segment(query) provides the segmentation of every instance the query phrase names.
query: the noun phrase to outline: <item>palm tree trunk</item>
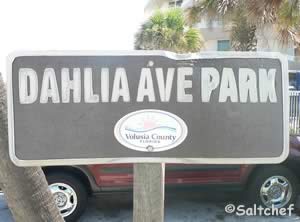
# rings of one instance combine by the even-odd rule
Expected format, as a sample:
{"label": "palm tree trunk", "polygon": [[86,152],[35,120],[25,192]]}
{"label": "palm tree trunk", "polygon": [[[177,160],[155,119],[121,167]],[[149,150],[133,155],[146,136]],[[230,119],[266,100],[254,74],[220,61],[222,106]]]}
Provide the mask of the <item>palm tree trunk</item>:
{"label": "palm tree trunk", "polygon": [[6,88],[1,76],[0,77],[0,179],[1,183],[0,186],[4,193],[8,203],[8,205],[16,222],[62,222],[64,221],[59,212],[55,203],[53,196],[48,188],[47,182],[41,167],[29,167],[27,168],[14,166],[9,157],[8,150],[7,116],[6,103]]}

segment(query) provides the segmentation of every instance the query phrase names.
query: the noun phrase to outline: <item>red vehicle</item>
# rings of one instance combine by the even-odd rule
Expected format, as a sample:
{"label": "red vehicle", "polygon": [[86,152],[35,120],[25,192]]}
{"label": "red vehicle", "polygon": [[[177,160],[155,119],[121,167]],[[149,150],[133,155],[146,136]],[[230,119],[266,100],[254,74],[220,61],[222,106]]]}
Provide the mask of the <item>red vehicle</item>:
{"label": "red vehicle", "polygon": [[[248,195],[249,200],[267,207],[273,206],[280,208],[295,202],[298,195],[298,184],[300,177],[300,137],[294,136],[290,136],[290,154],[288,158],[284,163],[276,165],[219,165],[177,164],[166,164],[166,190],[169,185],[184,186],[195,186],[216,185],[220,189],[228,187],[245,191]],[[49,183],[50,188],[55,197],[56,202],[62,214],[67,221],[73,221],[80,217],[86,207],[88,196],[98,192],[109,191],[131,190],[133,181],[133,168],[132,164],[109,164],[105,165],[73,166],[49,167],[43,168]]]}

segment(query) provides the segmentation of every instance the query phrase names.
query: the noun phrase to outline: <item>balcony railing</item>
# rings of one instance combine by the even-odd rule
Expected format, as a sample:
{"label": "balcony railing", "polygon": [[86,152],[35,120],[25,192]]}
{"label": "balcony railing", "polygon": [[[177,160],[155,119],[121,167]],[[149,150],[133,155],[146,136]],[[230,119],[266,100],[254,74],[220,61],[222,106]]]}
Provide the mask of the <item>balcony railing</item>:
{"label": "balcony railing", "polygon": [[289,121],[290,133],[293,134],[300,134],[300,91],[290,91],[290,100]]}

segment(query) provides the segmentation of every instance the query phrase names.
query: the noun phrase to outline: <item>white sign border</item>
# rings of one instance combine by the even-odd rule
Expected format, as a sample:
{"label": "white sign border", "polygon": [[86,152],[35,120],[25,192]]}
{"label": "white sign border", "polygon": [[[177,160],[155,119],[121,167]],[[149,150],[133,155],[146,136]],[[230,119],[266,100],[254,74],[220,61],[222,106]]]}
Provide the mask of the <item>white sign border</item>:
{"label": "white sign border", "polygon": [[[9,155],[14,164],[18,166],[38,166],[73,165],[103,164],[122,163],[168,163],[201,164],[274,164],[282,162],[289,156],[289,121],[288,80],[288,61],[287,56],[277,52],[207,52],[184,54],[178,54],[166,51],[147,51],[139,50],[135,51],[131,51],[19,51],[11,53],[7,58],[7,97],[8,117]],[[279,157],[261,158],[173,158],[145,157],[141,158],[137,157],[117,158],[91,158],[69,159],[32,160],[24,160],[17,158],[15,150],[14,125],[13,104],[12,71],[12,65],[15,59],[15,58],[22,56],[163,56],[175,60],[205,59],[230,58],[264,58],[279,59],[282,66],[282,80],[283,110],[283,152]]]}

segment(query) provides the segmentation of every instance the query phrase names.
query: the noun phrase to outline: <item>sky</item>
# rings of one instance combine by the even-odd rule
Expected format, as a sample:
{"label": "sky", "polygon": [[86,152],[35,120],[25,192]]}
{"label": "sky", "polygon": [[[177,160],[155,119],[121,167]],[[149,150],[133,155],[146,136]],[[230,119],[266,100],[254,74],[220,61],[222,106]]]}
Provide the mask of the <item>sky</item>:
{"label": "sky", "polygon": [[143,20],[144,7],[147,0],[25,0],[0,0],[0,6],[1,10],[0,17],[0,71],[6,80],[6,56],[13,51],[24,50],[128,50],[133,49],[134,35],[138,29]]}

